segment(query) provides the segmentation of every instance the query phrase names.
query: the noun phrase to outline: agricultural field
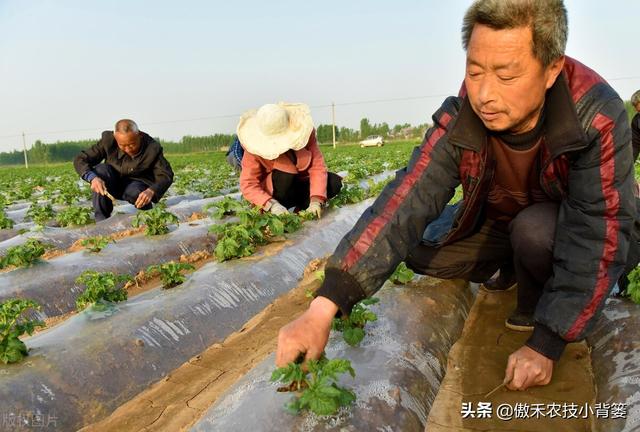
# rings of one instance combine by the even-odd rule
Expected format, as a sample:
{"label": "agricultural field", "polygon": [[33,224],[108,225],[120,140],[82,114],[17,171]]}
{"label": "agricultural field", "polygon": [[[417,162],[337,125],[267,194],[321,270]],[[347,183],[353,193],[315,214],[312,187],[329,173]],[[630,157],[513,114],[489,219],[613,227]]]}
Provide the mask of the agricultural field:
{"label": "agricultural field", "polygon": [[[273,357],[279,329],[307,309],[323,279],[325,261],[362,213],[408,160],[418,142],[407,141],[366,148],[355,145],[320,147],[330,170],[343,176],[344,187],[319,221],[304,212],[280,216],[260,212],[239,197],[237,173],[226,163],[224,152],[167,155],[175,173],[174,183],[160,203],[145,213],[119,201],[111,218],[95,224],[88,185],[79,179],[70,164],[0,169],[0,397],[17,430],[27,430],[41,420],[51,430],[119,431],[136,430],[376,430],[376,426],[389,425],[390,430],[482,430],[478,419],[459,420],[462,402],[476,402],[501,380],[508,349],[522,343],[520,335],[506,334],[502,322],[515,304],[515,292],[487,294],[463,281],[443,281],[416,275],[402,262],[376,296],[357,304],[350,315],[334,319],[330,340],[324,355],[305,369],[297,362],[276,370]],[[598,401],[626,402],[637,411],[640,380],[636,346],[628,346],[629,335],[640,330],[638,306],[630,300],[615,298],[606,303],[605,317],[588,343],[572,344],[557,368],[556,381],[546,388],[526,392],[527,400],[586,403]],[[620,418],[601,422],[600,431],[622,430]],[[519,420],[494,430],[526,430],[532,423]],[[631,282],[632,299],[640,302],[640,275]],[[499,391],[493,402],[515,403],[515,396]],[[564,430],[564,422],[545,423],[545,430]],[[471,324],[489,316],[482,334]],[[572,430],[588,430],[584,418]],[[462,198],[458,189],[451,203]],[[624,350],[629,356],[614,356]]]}

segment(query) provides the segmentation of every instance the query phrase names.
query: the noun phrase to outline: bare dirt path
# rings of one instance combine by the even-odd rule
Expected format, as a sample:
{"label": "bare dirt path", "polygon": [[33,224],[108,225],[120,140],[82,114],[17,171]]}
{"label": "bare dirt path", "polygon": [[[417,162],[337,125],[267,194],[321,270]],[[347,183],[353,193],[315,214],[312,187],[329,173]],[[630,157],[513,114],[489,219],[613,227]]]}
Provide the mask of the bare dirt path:
{"label": "bare dirt path", "polygon": [[[515,392],[501,389],[487,399],[485,395],[503,381],[508,356],[524,344],[530,334],[508,330],[503,322],[515,307],[515,292],[490,293],[480,290],[467,320],[461,337],[454,345],[449,353],[447,371],[429,416],[426,431],[507,431],[530,432],[592,431],[591,417],[584,419],[564,419],[560,408],[560,417],[521,418],[501,421],[496,415],[498,405],[505,404],[515,407],[517,403],[529,405],[528,415],[532,414],[534,404],[543,404],[546,413],[548,404],[575,404],[585,410],[585,404],[595,405],[595,388],[589,350],[585,342],[568,345],[560,361],[555,364],[552,381],[548,386],[531,388],[523,392]],[[465,417],[461,414],[463,402],[471,403],[472,410],[477,410],[478,402],[490,402],[492,406],[492,418]]]}

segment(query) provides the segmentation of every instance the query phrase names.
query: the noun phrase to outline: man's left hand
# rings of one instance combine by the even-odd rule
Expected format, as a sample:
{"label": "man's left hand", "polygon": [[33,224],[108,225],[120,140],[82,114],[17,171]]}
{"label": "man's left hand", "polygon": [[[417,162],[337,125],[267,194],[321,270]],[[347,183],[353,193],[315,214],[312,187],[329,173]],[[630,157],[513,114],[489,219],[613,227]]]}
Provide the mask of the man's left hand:
{"label": "man's left hand", "polygon": [[141,208],[145,206],[150,203],[154,195],[154,191],[152,189],[148,188],[147,189],[143,191],[139,194],[135,203],[135,207],[137,208]]}
{"label": "man's left hand", "polygon": [[509,356],[504,380],[508,389],[513,390],[525,390],[530,387],[547,385],[551,381],[553,369],[553,360],[548,358],[527,346],[523,346]]}

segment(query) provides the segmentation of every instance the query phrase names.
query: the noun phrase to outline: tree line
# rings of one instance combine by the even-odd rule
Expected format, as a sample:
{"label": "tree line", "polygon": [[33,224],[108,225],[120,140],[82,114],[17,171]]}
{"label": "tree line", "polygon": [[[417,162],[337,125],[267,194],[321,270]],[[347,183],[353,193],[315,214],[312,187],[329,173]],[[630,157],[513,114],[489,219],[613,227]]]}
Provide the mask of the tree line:
{"label": "tree line", "polygon": [[[387,122],[372,124],[367,117],[360,120],[360,126],[358,130],[346,127],[336,127],[336,140],[341,143],[356,142],[372,135],[379,135],[387,139],[421,139],[430,125],[424,124],[413,126],[407,123],[395,125],[391,128]],[[72,161],[79,152],[95,144],[98,140],[59,141],[54,143],[47,143],[37,140],[31,148],[27,150],[27,156],[30,163],[41,164]],[[163,140],[156,138],[162,145],[166,153],[188,153],[214,151],[227,148],[233,141],[236,136],[229,134],[215,134],[207,136],[185,136],[178,142]],[[24,163],[23,151],[16,150],[11,152],[0,152],[0,165],[19,165]],[[331,143],[333,139],[333,126],[329,124],[319,124],[316,129],[316,135],[319,143]],[[629,101],[625,101],[625,106],[630,121],[636,113],[635,109]]]}

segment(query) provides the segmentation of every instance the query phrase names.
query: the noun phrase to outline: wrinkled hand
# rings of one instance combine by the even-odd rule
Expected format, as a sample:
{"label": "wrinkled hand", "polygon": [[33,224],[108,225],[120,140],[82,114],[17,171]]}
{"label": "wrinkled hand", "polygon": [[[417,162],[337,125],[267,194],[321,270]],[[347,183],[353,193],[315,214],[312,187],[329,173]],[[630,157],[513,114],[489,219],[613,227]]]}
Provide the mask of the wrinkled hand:
{"label": "wrinkled hand", "polygon": [[523,346],[509,356],[505,376],[506,387],[511,390],[525,390],[530,387],[547,385],[551,381],[553,369],[553,360],[548,358],[527,346]]}
{"label": "wrinkled hand", "polygon": [[305,360],[318,359],[322,354],[327,343],[331,327],[332,320],[337,312],[338,308],[333,302],[326,298],[319,296],[313,300],[308,310],[299,317],[280,329],[278,336],[278,342],[276,358],[276,366],[281,367],[285,366],[290,362],[296,361],[299,355],[304,354]]}
{"label": "wrinkled hand", "polygon": [[143,191],[139,194],[135,203],[135,207],[137,208],[141,208],[145,206],[150,203],[154,195],[154,191],[152,189],[148,188],[147,189]]}
{"label": "wrinkled hand", "polygon": [[92,191],[101,195],[105,195],[107,192],[106,185],[104,181],[99,177],[96,177],[91,180],[91,185],[90,183],[91,189]]}
{"label": "wrinkled hand", "polygon": [[272,204],[270,208],[269,207],[269,211],[275,215],[280,215],[289,213],[289,211],[282,205],[277,201],[276,200],[272,200]]}
{"label": "wrinkled hand", "polygon": [[306,211],[312,214],[317,218],[320,219],[322,215],[322,205],[321,203],[316,201],[312,201],[309,205]]}

